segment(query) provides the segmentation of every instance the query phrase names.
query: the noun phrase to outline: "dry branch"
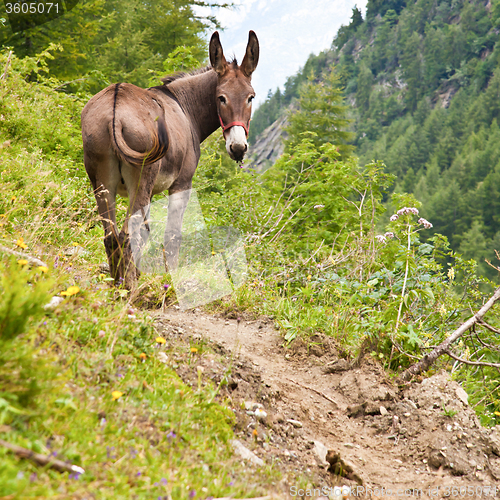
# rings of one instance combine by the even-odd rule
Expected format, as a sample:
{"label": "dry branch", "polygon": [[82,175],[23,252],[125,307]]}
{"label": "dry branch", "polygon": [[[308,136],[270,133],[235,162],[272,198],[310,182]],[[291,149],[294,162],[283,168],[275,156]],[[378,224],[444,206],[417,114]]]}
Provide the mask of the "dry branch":
{"label": "dry branch", "polygon": [[478,324],[486,328],[496,334],[500,334],[500,330],[490,325],[482,320],[481,320],[477,322],[479,323]]}
{"label": "dry branch", "polygon": [[473,326],[480,323],[483,317],[489,310],[500,298],[500,288],[497,288],[493,295],[479,311],[470,318],[457,329],[444,341],[439,345],[430,353],[424,356],[421,360],[404,371],[399,378],[400,381],[408,381],[412,376],[417,375],[425,371],[443,354],[447,354],[451,345]]}
{"label": "dry branch", "polygon": [[3,74],[1,75],[0,80],[5,80],[7,77],[8,68],[10,64],[11,60],[11,57],[13,53],[13,51],[11,50],[8,55],[8,57]]}
{"label": "dry branch", "polygon": [[84,473],[84,469],[78,466],[70,464],[54,458],[54,457],[36,453],[31,450],[12,444],[0,439],[0,445],[8,449],[20,457],[29,459],[42,466],[47,466],[61,472],[67,472],[80,474]]}
{"label": "dry branch", "polygon": [[26,259],[30,264],[38,266],[48,267],[48,265],[42,261],[37,258],[31,256],[27,254],[17,251],[8,248],[0,245],[0,252],[1,252],[16,256]]}
{"label": "dry branch", "polygon": [[461,358],[457,356],[449,351],[447,351],[446,354],[455,360],[468,365],[477,366],[486,366],[495,368],[500,369],[500,364],[498,363],[492,363],[477,361],[472,361]]}

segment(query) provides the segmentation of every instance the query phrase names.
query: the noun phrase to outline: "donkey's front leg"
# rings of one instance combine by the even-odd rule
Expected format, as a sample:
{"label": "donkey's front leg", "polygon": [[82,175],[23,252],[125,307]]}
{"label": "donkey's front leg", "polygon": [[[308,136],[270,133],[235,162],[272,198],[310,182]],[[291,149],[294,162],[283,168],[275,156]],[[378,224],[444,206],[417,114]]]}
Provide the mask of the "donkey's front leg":
{"label": "donkey's front leg", "polygon": [[164,242],[165,260],[169,271],[171,272],[178,268],[179,253],[182,237],[181,233],[184,214],[188,204],[191,192],[191,189],[170,194],[169,198],[167,220],[166,228],[164,236]]}

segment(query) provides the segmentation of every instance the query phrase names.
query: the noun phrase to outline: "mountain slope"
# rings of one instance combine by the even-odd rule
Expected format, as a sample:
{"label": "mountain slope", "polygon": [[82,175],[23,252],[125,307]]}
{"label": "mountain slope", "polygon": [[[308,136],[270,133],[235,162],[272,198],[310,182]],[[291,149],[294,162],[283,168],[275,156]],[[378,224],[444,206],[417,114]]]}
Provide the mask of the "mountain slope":
{"label": "mountain slope", "polygon": [[378,2],[369,0],[366,19],[362,20],[360,11],[355,7],[350,25],[341,28],[330,50],[310,59],[303,70],[289,80],[283,93],[275,93],[255,112],[254,134],[265,117],[278,116],[297,95],[297,88],[312,71],[318,77],[333,66],[341,79],[347,101],[352,105],[354,144],[361,163],[376,159],[384,161],[388,171],[397,176],[395,191],[413,192],[423,204],[422,214],[434,224],[434,230],[447,236],[455,249],[478,261],[482,272],[492,275],[483,259],[494,258],[493,248],[500,248],[500,191],[497,187],[500,179],[500,149],[498,121],[500,114],[500,46],[498,42],[500,30],[500,2],[457,2],[421,0],[402,2]]}

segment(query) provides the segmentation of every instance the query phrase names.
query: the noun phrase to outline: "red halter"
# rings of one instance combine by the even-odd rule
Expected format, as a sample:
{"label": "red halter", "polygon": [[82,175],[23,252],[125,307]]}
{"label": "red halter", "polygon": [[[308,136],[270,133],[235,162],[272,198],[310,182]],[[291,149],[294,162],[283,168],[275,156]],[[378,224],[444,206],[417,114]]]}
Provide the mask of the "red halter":
{"label": "red halter", "polygon": [[248,137],[250,120],[249,119],[248,124],[242,123],[244,122],[236,121],[232,122],[225,126],[220,115],[219,113],[219,118],[221,126],[224,132],[234,126],[241,126],[245,129],[246,137]]}

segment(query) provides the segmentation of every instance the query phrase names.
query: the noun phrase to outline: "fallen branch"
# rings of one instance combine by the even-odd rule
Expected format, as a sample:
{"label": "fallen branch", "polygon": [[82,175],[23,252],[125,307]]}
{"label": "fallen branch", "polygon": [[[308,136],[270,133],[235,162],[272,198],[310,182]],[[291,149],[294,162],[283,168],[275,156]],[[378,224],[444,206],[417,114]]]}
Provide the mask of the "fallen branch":
{"label": "fallen branch", "polygon": [[30,264],[38,266],[48,267],[48,265],[39,259],[18,251],[10,249],[6,247],[0,245],[0,252],[1,252],[16,256],[26,259]]}
{"label": "fallen branch", "polygon": [[482,308],[458,328],[444,341],[439,345],[429,354],[424,356],[421,360],[404,371],[399,378],[400,381],[408,381],[412,376],[417,375],[425,371],[442,355],[448,353],[450,346],[474,325],[480,323],[483,317],[489,310],[500,298],[500,286]]}
{"label": "fallen branch", "polygon": [[492,363],[476,361],[472,361],[461,358],[457,356],[449,351],[447,351],[446,354],[455,360],[468,365],[477,366],[486,366],[495,368],[500,369],[500,364],[498,363]]}
{"label": "fallen branch", "polygon": [[500,334],[500,330],[496,328],[481,320],[479,320],[478,323],[479,324],[484,327],[496,334]]}
{"label": "fallen branch", "polygon": [[42,466],[47,466],[61,472],[67,472],[79,474],[85,473],[84,469],[78,466],[70,464],[54,458],[54,457],[36,453],[31,450],[12,444],[0,439],[0,445],[8,449],[20,457],[29,459]]}

